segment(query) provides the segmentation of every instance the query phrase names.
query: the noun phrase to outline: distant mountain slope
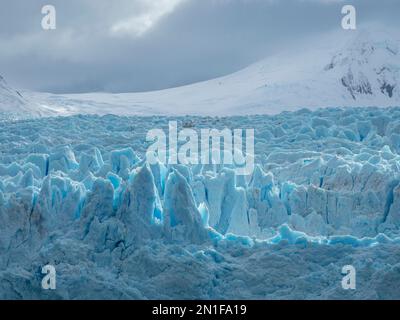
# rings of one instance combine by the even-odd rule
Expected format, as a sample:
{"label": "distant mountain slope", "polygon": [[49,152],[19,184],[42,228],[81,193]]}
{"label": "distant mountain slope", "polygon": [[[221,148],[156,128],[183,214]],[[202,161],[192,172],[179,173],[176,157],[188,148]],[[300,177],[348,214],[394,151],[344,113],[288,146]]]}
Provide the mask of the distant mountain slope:
{"label": "distant mountain slope", "polygon": [[388,98],[398,102],[400,98],[399,77],[400,63],[399,42],[388,38],[372,39],[371,35],[367,33],[362,33],[357,37],[353,43],[334,56],[331,61],[324,69],[327,73],[332,73],[336,76],[336,80],[340,78],[340,83],[348,92],[347,98],[351,98],[356,101],[370,96],[375,98],[384,99]]}
{"label": "distant mountain slope", "polygon": [[14,117],[18,118],[25,117],[39,116],[57,114],[51,109],[47,109],[38,105],[37,103],[30,99],[26,97],[18,91],[12,88],[5,80],[1,75],[0,77],[0,118],[9,117]]}
{"label": "distant mountain slope", "polygon": [[[387,32],[373,32],[361,31],[338,36],[331,35],[310,44],[304,44],[297,50],[266,59],[233,74],[216,79],[182,87],[153,92],[116,94],[96,93],[63,95],[33,94],[41,103],[63,114],[87,113],[103,114],[110,113],[126,115],[134,114],[207,115],[272,114],[304,108],[316,109],[320,107],[393,106],[400,106],[400,89],[399,85],[400,69],[400,42]],[[326,43],[332,44],[327,48]]]}
{"label": "distant mountain slope", "polygon": [[26,105],[26,101],[21,94],[17,91],[10,88],[2,76],[0,76],[0,110],[1,112],[12,111],[16,110],[25,105]]}

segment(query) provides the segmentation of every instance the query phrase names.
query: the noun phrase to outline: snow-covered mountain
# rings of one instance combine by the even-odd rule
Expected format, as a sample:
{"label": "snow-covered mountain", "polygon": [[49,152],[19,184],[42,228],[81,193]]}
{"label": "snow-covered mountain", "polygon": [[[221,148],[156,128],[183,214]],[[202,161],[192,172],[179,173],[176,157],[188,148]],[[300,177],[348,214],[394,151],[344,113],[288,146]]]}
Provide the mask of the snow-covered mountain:
{"label": "snow-covered mountain", "polygon": [[305,108],[314,109],[322,107],[334,107],[379,106],[384,107],[400,105],[400,96],[399,77],[400,63],[399,40],[387,32],[371,32],[366,30],[342,34],[332,34],[312,42],[303,44],[301,49],[284,53],[270,57],[233,74],[207,81],[181,87],[158,91],[142,93],[124,93],[120,94],[98,93],[58,95],[38,93],[26,93],[34,99],[39,100],[41,105],[62,114],[86,113],[91,114],[105,114],[110,113],[122,115],[152,114],[181,115],[229,115],[252,114],[273,114]]}
{"label": "snow-covered mountain", "polygon": [[24,108],[27,103],[27,102],[23,96],[17,91],[12,89],[6,82],[2,76],[0,76],[0,111],[3,112],[14,111],[20,109],[24,109]]}
{"label": "snow-covered mountain", "polygon": [[17,90],[11,87],[1,75],[0,78],[0,118],[7,117],[18,117],[16,118],[48,115],[57,114],[51,109],[46,109],[43,107],[38,105],[35,101],[31,99],[26,97]]}
{"label": "snow-covered mountain", "polygon": [[347,90],[347,99],[351,98],[355,101],[368,99],[372,100],[376,99],[384,104],[389,102],[391,98],[398,103],[400,97],[399,80],[399,66],[400,68],[399,42],[384,36],[378,40],[372,39],[370,33],[362,33],[349,45],[340,52],[334,55],[331,61],[324,69],[325,72],[329,77],[332,72],[336,81],[340,79],[340,84]]}

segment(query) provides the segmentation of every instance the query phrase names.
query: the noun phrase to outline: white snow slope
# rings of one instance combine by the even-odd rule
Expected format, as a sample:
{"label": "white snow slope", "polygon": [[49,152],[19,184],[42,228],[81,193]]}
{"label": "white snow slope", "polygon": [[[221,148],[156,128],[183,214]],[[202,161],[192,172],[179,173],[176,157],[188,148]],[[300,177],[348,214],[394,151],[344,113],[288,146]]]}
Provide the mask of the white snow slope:
{"label": "white snow slope", "polygon": [[82,113],[89,114],[142,115],[208,115],[212,116],[256,114],[275,114],[285,111],[293,111],[303,108],[316,109],[320,107],[363,107],[372,106],[387,107],[400,105],[399,71],[400,63],[399,40],[388,32],[372,32],[365,30],[338,35],[327,35],[324,39],[312,42],[300,50],[268,58],[233,74],[212,80],[181,87],[153,92],[113,94],[107,93],[96,93],[57,95],[44,93],[25,93],[35,100],[39,101],[40,105],[61,115],[69,115]]}
{"label": "white snow slope", "polygon": [[1,75],[0,78],[0,119],[9,118],[17,118],[29,116],[31,117],[33,116],[54,115],[56,114],[53,110],[44,108],[43,106],[39,106],[37,103],[21,94],[20,92],[12,88],[5,80]]}

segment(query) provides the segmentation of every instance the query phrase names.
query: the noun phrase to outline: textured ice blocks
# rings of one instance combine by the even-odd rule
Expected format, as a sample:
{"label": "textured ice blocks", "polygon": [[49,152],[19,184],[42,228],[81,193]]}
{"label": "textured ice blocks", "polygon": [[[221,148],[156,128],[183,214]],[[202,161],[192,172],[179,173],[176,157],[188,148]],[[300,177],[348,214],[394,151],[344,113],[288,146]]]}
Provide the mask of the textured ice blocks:
{"label": "textured ice blocks", "polygon": [[[387,281],[396,283],[400,260],[393,258],[399,255],[400,199],[399,171],[400,131],[400,109],[329,109],[312,112],[305,110],[271,117],[263,116],[216,118],[177,118],[180,126],[190,120],[196,128],[255,128],[256,169],[252,175],[245,177],[236,176],[232,168],[218,166],[148,165],[143,157],[147,147],[145,140],[147,130],[168,125],[168,117],[151,117],[82,116],[1,122],[0,133],[0,235],[1,297],[90,298],[140,298],[173,297],[177,298],[264,297],[343,297],[339,282],[341,265],[352,262],[362,269],[372,268],[371,276],[376,282],[353,296],[358,297],[395,297],[396,293],[383,284]],[[52,295],[40,289],[40,267],[47,263],[54,263],[61,273],[60,290]],[[264,281],[265,275],[255,265],[274,269],[277,265],[301,286],[282,293],[278,280],[288,284],[290,280],[270,269],[275,280],[259,288],[256,281]],[[311,293],[299,277],[306,272],[321,274],[338,292],[314,280],[308,284],[315,290]],[[301,254],[304,264],[293,266],[295,256]],[[79,283],[82,279],[88,283],[84,291]],[[320,260],[314,261],[310,254],[319,255]],[[232,276],[225,273],[226,267],[232,270]],[[245,286],[250,288],[246,293],[239,291]],[[175,273],[183,273],[183,278],[176,278]],[[376,259],[375,264],[369,264],[368,259]],[[182,289],[186,281],[190,289]],[[362,255],[366,257],[363,261],[356,260]]]}

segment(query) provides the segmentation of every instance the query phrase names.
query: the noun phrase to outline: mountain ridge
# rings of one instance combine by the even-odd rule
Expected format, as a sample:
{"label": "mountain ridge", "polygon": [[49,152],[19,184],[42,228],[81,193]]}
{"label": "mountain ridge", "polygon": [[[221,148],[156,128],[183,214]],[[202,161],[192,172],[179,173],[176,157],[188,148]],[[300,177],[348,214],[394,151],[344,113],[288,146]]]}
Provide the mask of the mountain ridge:
{"label": "mountain ridge", "polygon": [[309,44],[304,44],[295,52],[283,53],[277,56],[269,57],[246,68],[229,75],[214,79],[180,87],[150,92],[109,94],[111,93],[57,94],[26,92],[25,94],[38,103],[45,110],[50,110],[57,114],[66,115],[83,113],[88,114],[147,115],[201,115],[222,116],[252,114],[275,114],[285,111],[293,111],[305,108],[313,110],[323,107],[391,107],[400,106],[400,42],[388,32],[372,32],[364,29],[348,36],[343,34],[326,36],[320,42],[333,44],[340,49],[325,48],[319,41]]}
{"label": "mountain ridge", "polygon": [[34,117],[55,114],[53,110],[49,109],[47,110],[37,104],[37,102],[27,97],[18,90],[11,87],[0,74],[0,119],[7,118],[17,119]]}

